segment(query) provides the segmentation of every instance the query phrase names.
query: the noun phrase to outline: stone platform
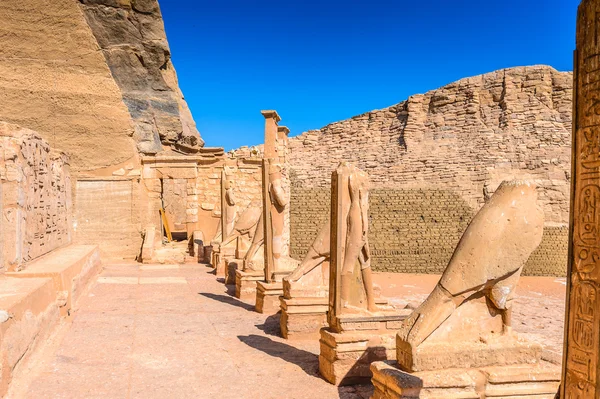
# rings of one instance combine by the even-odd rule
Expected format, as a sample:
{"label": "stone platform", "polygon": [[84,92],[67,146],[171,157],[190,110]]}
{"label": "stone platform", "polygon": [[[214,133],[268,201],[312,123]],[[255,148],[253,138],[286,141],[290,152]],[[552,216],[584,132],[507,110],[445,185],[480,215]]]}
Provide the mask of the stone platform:
{"label": "stone platform", "polygon": [[258,281],[256,287],[256,296],[255,309],[258,313],[269,314],[276,314],[280,309],[280,302],[279,298],[283,295],[283,286],[281,282],[266,283],[262,281]]}
{"label": "stone platform", "polygon": [[235,279],[236,289],[235,294],[236,298],[244,300],[255,300],[256,296],[257,286],[257,282],[264,281],[264,271],[251,271],[247,272],[240,270],[236,270],[236,275]]}
{"label": "stone platform", "polygon": [[26,265],[26,269],[16,272],[8,272],[5,276],[17,278],[50,278],[54,287],[61,311],[61,315],[65,316],[69,314],[73,304],[78,298],[83,289],[90,279],[99,272],[101,265],[98,247],[93,245],[71,245],[52,252]]}
{"label": "stone platform", "polygon": [[25,279],[1,277],[0,282],[0,336],[0,354],[2,365],[0,377],[0,396],[4,397],[12,377],[13,372],[23,358],[29,355],[32,349],[36,348],[39,342],[43,341],[57,324],[60,318],[56,292],[52,279],[48,278],[31,278]]}
{"label": "stone platform", "polygon": [[227,273],[226,259],[235,257],[235,247],[221,247],[219,246],[218,250],[213,249],[213,266],[215,269],[215,273],[217,277],[225,278]]}
{"label": "stone platform", "polygon": [[281,310],[280,325],[281,333],[284,338],[293,340],[296,339],[300,340],[319,339],[321,328],[326,327],[327,323],[328,298],[324,297],[309,298],[305,297],[293,298],[289,298],[279,297]]}
{"label": "stone platform", "polygon": [[407,373],[385,362],[375,362],[370,366],[373,376],[372,381],[375,389],[372,399],[482,399],[490,398],[517,399],[554,399],[560,383],[560,366],[544,362],[532,365],[520,365],[459,369],[451,369],[427,371],[414,373]]}
{"label": "stone platform", "polygon": [[371,363],[376,361],[395,360],[396,356],[396,332],[400,324],[411,312],[407,310],[402,310],[373,316],[363,315],[346,315],[337,318],[334,326],[321,329],[320,336],[319,370],[322,376],[329,382],[335,385],[343,385],[358,384],[368,382],[372,375],[370,368]]}

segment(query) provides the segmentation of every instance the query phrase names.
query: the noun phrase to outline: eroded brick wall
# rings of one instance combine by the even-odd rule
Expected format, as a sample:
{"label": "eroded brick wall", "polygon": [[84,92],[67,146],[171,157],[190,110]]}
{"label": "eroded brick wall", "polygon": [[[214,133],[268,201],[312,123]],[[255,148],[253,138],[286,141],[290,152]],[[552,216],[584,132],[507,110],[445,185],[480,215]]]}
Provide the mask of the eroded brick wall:
{"label": "eroded brick wall", "polygon": [[2,252],[0,256],[0,266],[4,271],[18,269],[27,262],[71,242],[71,186],[68,160],[64,154],[52,150],[46,141],[35,132],[5,123],[0,123],[0,156],[1,208],[0,236]]}
{"label": "eroded brick wall", "polygon": [[[372,266],[375,271],[437,274],[442,273],[452,255],[455,248],[475,213],[461,197],[450,191],[420,189],[412,190],[384,189],[373,189],[370,194],[370,227],[369,236],[372,258]],[[302,259],[323,224],[327,222],[330,205],[330,192],[328,188],[304,189],[295,186],[292,191],[291,217],[292,221],[292,256],[297,259]],[[529,259],[524,269],[524,275],[565,276],[566,270],[568,228],[547,226],[544,231],[542,243]]]}

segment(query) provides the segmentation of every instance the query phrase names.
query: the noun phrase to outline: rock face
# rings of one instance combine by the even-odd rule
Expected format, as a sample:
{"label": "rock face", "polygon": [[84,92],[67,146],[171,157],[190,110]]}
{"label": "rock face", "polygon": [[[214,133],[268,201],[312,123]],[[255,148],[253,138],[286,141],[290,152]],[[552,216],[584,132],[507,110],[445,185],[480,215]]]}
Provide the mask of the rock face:
{"label": "rock face", "polygon": [[[415,272],[442,272],[467,223],[504,180],[523,179],[537,183],[540,203],[545,213],[546,227],[542,244],[532,257],[537,265],[526,266],[526,273],[535,268],[534,274],[564,273],[565,266],[570,177],[572,72],[559,72],[545,65],[507,69],[461,80],[425,94],[411,96],[408,100],[385,109],[370,112],[305,133],[290,139],[290,160],[292,180],[292,211],[300,205],[313,210],[292,212],[292,254],[300,259],[307,248],[299,248],[297,241],[310,244],[327,216],[327,199],[330,173],[340,161],[345,160],[368,172],[373,186],[372,221],[373,268],[380,270]],[[319,218],[313,215],[317,206],[321,209]]]}
{"label": "rock face", "polygon": [[138,152],[149,154],[176,147],[183,151],[194,151],[203,145],[188,108],[178,87],[157,0],[80,0],[7,0],[2,2],[0,17],[0,35],[3,39],[0,51],[0,119],[38,132],[53,148],[64,151],[69,156],[74,175],[120,164],[136,156]]}
{"label": "rock face", "polygon": [[127,106],[134,122],[134,137],[139,151],[145,154],[154,154],[162,151],[162,144],[175,146],[180,150],[186,152],[194,152],[204,144],[197,130],[189,109],[178,86],[176,73],[172,63],[161,14],[157,0],[80,0],[88,23],[102,50],[112,74],[123,95],[123,100]]}
{"label": "rock face", "polygon": [[0,119],[35,131],[48,141],[51,147],[66,152],[71,159],[73,172],[95,169],[122,162],[134,156],[135,146],[130,137],[133,131],[131,119],[118,88],[77,3],[72,0],[7,0],[2,2],[2,11],[0,15],[0,35],[2,41],[0,55]]}

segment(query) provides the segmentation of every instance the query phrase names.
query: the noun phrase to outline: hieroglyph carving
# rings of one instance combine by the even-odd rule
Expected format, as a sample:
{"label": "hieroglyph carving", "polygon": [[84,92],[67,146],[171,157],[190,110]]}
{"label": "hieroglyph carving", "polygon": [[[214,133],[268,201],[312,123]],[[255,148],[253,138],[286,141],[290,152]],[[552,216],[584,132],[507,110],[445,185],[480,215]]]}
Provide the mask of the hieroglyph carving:
{"label": "hieroglyph carving", "polygon": [[563,379],[561,398],[579,398],[598,397],[600,393],[597,368],[600,355],[599,332],[600,328],[598,292],[600,277],[600,74],[600,0],[583,0],[579,6],[577,26],[577,46],[574,59],[574,80],[573,155],[572,210],[570,228],[571,243],[568,273],[568,296],[565,339]]}

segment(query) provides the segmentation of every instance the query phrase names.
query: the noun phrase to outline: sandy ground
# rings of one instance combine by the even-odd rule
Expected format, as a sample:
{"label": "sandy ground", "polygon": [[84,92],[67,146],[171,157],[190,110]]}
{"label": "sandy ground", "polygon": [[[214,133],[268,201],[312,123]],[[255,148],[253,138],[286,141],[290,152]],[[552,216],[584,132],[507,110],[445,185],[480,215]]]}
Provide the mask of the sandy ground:
{"label": "sandy ground", "polygon": [[[203,265],[127,265],[107,265],[81,300],[72,319],[65,321],[20,369],[11,386],[9,398],[249,398],[275,399],[330,398],[357,399],[368,398],[372,391],[371,385],[336,388],[321,379],[318,373],[318,357],[319,346],[317,341],[287,341],[279,337],[278,317],[261,315],[253,311],[253,306],[232,296],[232,290],[216,280],[210,269]],[[565,280],[553,278],[522,278],[515,305],[515,330],[544,345],[547,357],[560,359],[563,331]],[[436,284],[439,276],[380,273],[376,275],[376,283],[395,306],[403,307],[408,303],[419,304]]]}

